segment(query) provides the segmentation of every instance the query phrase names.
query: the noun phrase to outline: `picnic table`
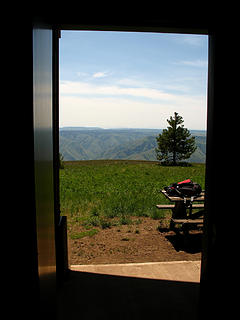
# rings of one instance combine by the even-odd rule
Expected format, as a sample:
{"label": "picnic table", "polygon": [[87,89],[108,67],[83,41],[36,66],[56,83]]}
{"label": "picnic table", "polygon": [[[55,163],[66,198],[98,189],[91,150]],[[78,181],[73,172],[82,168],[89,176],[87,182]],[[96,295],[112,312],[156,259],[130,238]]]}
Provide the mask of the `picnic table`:
{"label": "picnic table", "polygon": [[[183,198],[179,196],[169,196],[165,190],[161,190],[161,193],[169,200],[175,204],[160,204],[155,206],[159,209],[172,209],[172,215],[170,223],[170,229],[178,232],[180,228],[176,228],[176,225],[181,225],[183,231],[187,233],[190,227],[195,226],[203,226],[204,205],[205,195],[204,189],[199,196],[195,197]],[[195,209],[203,209],[199,211],[194,213],[193,214],[192,210]],[[192,202],[201,202],[196,204]]]}

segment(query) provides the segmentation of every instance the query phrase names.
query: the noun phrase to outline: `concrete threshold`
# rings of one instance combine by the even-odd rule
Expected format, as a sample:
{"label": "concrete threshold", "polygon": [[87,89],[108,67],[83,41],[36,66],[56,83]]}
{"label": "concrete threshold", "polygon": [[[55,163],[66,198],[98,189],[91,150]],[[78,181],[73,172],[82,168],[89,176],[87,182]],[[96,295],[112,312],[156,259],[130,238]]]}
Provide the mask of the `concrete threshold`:
{"label": "concrete threshold", "polygon": [[85,272],[100,274],[104,274],[128,277],[146,278],[151,279],[166,280],[179,281],[200,283],[200,277],[201,261],[169,261],[167,262],[158,262],[138,263],[116,264],[87,265],[71,265],[70,270],[74,271]]}

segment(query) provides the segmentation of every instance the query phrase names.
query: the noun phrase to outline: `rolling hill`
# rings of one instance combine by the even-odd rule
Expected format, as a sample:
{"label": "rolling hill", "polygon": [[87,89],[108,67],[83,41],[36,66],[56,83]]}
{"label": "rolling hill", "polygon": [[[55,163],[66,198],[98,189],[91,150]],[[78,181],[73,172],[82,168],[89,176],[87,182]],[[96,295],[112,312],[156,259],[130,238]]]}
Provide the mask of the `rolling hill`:
{"label": "rolling hill", "polygon": [[[107,129],[83,127],[67,127],[63,128],[60,128],[59,141],[60,139],[60,151],[64,157],[64,161],[77,160],[115,159],[147,160],[156,160],[155,154],[156,142],[156,136],[162,131],[158,129]],[[201,163],[205,162],[206,144],[206,131],[193,131],[191,132],[196,138],[197,149],[188,161]]]}

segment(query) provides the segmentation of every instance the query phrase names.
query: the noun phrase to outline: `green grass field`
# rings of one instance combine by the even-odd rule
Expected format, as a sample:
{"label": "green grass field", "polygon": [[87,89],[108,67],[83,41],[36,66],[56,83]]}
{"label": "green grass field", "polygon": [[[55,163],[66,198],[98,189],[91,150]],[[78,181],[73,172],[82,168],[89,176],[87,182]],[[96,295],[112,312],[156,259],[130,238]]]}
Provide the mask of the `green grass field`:
{"label": "green grass field", "polygon": [[109,226],[111,218],[117,217],[122,224],[128,223],[130,216],[159,218],[163,217],[166,211],[156,209],[155,205],[162,203],[169,203],[167,199],[159,192],[163,187],[175,182],[181,181],[189,178],[200,184],[203,189],[205,188],[205,164],[193,164],[189,167],[175,167],[159,166],[157,163],[144,161],[114,160],[96,160],[92,161],[64,162],[64,169],[60,170],[60,193],[61,215],[67,215],[71,222],[78,222],[92,227],[97,226],[104,228]]}

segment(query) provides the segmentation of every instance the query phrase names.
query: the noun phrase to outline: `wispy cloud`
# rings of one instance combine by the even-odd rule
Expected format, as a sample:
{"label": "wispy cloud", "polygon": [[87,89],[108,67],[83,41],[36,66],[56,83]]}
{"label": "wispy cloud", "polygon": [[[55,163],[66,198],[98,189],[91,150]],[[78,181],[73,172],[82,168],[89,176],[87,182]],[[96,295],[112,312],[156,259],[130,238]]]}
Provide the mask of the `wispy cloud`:
{"label": "wispy cloud", "polygon": [[160,90],[149,86],[145,83],[140,81],[132,82],[126,78],[124,81],[116,81],[111,85],[96,82],[96,81],[89,82],[65,81],[60,81],[60,126],[74,125],[79,126],[93,126],[97,125],[103,127],[123,127],[164,128],[166,125],[166,119],[176,111],[184,118],[186,126],[190,128],[205,128],[206,110],[206,96],[202,95],[193,95],[174,92],[166,87]]}
{"label": "wispy cloud", "polygon": [[88,98],[89,97],[67,95],[60,98],[60,126],[66,126],[70,125],[75,126],[95,126],[97,125],[105,128],[109,127],[156,128],[165,128],[167,124],[166,119],[176,111],[184,118],[186,127],[190,128],[197,128],[201,129],[206,127],[205,118],[206,120],[206,108],[202,108],[203,101],[195,99],[195,101],[190,99],[172,101],[168,103],[161,101],[154,103],[147,101],[126,99],[126,97],[110,97],[106,98],[101,96]]}
{"label": "wispy cloud", "polygon": [[185,119],[185,125],[189,128],[206,128],[206,96],[198,96],[178,94],[165,90],[160,90],[144,86],[139,87],[130,86],[126,87],[126,83],[130,83],[130,81],[123,81],[125,86],[121,85],[117,82],[113,85],[106,85],[87,82],[64,81],[60,81],[60,126],[66,126],[70,125],[74,126],[100,126],[105,128],[109,127],[162,128],[166,127],[166,119],[176,111]]}
{"label": "wispy cloud", "polygon": [[177,64],[181,64],[186,66],[199,67],[207,67],[208,63],[208,61],[206,60],[192,60],[187,61],[181,61]]}
{"label": "wispy cloud", "polygon": [[84,77],[88,76],[88,73],[84,72],[76,72],[76,75],[79,77]]}
{"label": "wispy cloud", "polygon": [[114,85],[110,86],[106,85],[98,85],[90,83],[84,82],[60,81],[60,92],[61,96],[77,96],[86,97],[89,99],[99,98],[104,97],[105,101],[110,98],[121,99],[128,99],[141,101],[155,104],[160,102],[165,104],[188,105],[192,105],[192,106],[201,104],[204,105],[206,97],[204,96],[198,96],[179,94],[169,92],[157,89],[145,87],[122,87],[118,85]]}
{"label": "wispy cloud", "polygon": [[95,78],[103,78],[107,76],[108,76],[108,72],[97,72],[93,74],[92,77]]}
{"label": "wispy cloud", "polygon": [[104,85],[98,85],[85,82],[61,81],[60,84],[60,91],[61,95],[90,95],[91,97],[102,96],[111,96],[109,97],[118,96],[128,96],[138,98],[142,98],[155,100],[159,100],[170,101],[178,99],[175,94],[168,93],[161,90],[145,87],[123,87],[116,85],[110,85],[112,86]]}

